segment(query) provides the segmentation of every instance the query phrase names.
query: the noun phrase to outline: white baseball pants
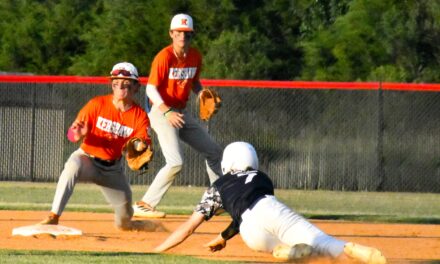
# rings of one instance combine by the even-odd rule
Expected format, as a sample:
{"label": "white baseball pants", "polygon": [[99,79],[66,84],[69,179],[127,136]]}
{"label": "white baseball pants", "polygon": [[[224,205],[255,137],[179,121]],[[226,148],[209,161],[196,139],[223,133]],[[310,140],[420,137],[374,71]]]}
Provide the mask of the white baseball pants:
{"label": "white baseball pants", "polygon": [[280,202],[273,196],[268,195],[262,199],[252,208],[245,211],[242,215],[242,222],[240,226],[240,234],[245,243],[253,250],[267,252],[272,252],[273,248],[279,244],[283,244],[291,246],[302,243],[312,246],[315,254],[336,257],[343,253],[345,242],[328,235],[302,217],[284,204]]}

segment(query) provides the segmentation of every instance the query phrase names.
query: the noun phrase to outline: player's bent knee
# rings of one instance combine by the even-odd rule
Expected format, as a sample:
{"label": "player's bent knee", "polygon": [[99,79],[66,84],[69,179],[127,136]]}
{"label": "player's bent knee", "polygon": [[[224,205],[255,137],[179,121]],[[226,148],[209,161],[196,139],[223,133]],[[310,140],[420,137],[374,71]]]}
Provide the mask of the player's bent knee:
{"label": "player's bent knee", "polygon": [[182,164],[178,165],[171,165],[170,164],[169,169],[171,173],[171,174],[175,174],[179,173],[182,169],[183,165],[182,167]]}

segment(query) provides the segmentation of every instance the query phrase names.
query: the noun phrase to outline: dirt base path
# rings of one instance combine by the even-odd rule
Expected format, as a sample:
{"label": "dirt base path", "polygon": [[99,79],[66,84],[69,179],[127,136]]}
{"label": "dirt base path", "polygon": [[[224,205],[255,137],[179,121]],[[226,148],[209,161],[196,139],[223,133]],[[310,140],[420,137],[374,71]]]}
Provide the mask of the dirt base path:
{"label": "dirt base path", "polygon": [[[117,230],[113,225],[113,213],[84,213],[68,212],[64,213],[60,221],[61,225],[77,228],[83,231],[83,236],[68,238],[45,236],[28,237],[12,236],[13,228],[35,224],[40,221],[46,216],[48,212],[36,211],[6,211],[0,211],[0,249],[7,249],[97,251],[128,252],[148,252],[167,237],[168,232],[125,232]],[[435,260],[440,260],[440,225],[383,224],[369,223],[324,221],[311,221],[327,233],[341,239],[379,248],[387,258],[390,263],[428,263]],[[202,245],[209,241],[228,225],[230,218],[226,216],[219,216],[201,225],[195,234],[182,244],[168,252],[174,254],[189,255],[202,258],[211,258],[227,260],[237,260],[249,262],[277,262],[270,254],[251,251],[242,241],[239,235],[228,241],[228,246],[223,250],[214,254],[209,252]],[[165,228],[172,231],[188,217],[171,215],[161,220]],[[306,263],[332,263],[332,261],[324,259],[311,259]]]}

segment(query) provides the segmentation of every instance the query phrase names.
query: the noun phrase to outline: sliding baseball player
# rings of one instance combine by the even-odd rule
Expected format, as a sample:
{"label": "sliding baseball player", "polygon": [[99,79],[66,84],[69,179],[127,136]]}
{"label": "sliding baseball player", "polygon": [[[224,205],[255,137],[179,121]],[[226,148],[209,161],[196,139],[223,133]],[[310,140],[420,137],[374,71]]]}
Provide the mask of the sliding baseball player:
{"label": "sliding baseball player", "polygon": [[252,145],[244,142],[235,142],[225,148],[221,165],[224,175],[212,184],[204,194],[202,199],[195,209],[191,217],[168,237],[165,241],[155,248],[154,252],[163,252],[181,243],[196,230],[201,223],[224,211],[228,212],[232,219],[231,224],[213,240],[206,245],[212,251],[222,250],[226,245],[227,241],[239,233],[248,247],[254,250],[272,253],[275,258],[285,260],[299,259],[313,255],[327,256],[340,259],[353,258],[364,263],[371,263],[384,264],[386,260],[382,253],[377,249],[339,240],[325,233],[288,207],[276,199],[274,195],[274,189],[271,179],[263,172],[258,170],[258,158],[255,150]]}

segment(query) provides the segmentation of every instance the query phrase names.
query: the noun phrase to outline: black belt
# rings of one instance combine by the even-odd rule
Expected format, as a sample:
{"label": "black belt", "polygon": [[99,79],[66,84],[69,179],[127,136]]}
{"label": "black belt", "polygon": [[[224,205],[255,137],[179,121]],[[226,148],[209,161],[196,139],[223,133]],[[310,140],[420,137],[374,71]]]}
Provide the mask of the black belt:
{"label": "black belt", "polygon": [[117,160],[104,160],[96,157],[92,157],[95,161],[102,165],[107,166],[112,166],[116,164]]}
{"label": "black belt", "polygon": [[261,199],[266,198],[266,195],[263,195],[259,197],[254,200],[251,204],[248,209],[250,210],[254,209],[253,208]]}

